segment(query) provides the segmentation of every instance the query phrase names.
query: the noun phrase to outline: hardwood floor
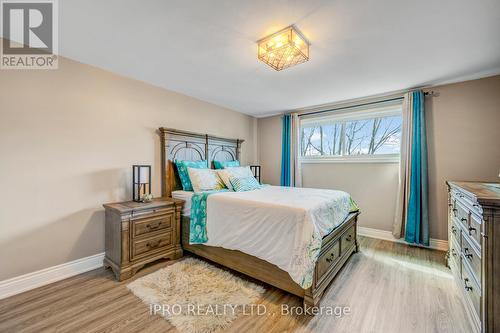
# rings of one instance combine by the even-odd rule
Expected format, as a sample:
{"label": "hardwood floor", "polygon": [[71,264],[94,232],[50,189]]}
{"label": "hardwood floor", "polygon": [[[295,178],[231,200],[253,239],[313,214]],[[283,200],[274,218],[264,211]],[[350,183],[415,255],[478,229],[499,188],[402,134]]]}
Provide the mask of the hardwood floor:
{"label": "hardwood floor", "polygon": [[[380,240],[361,237],[361,251],[354,256],[339,274],[327,291],[320,306],[349,306],[351,313],[340,318],[325,314],[313,316],[281,314],[281,305],[301,306],[300,299],[268,286],[261,303],[268,309],[265,315],[242,315],[234,321],[228,331],[233,332],[444,332],[472,332],[467,319],[460,292],[452,281],[451,272],[445,267],[444,252],[428,250]],[[0,301],[0,332],[178,332],[165,319],[149,314],[149,308],[127,290],[126,284],[134,279],[118,283],[110,271],[102,268]],[[133,279],[172,263],[167,261],[143,269]]]}

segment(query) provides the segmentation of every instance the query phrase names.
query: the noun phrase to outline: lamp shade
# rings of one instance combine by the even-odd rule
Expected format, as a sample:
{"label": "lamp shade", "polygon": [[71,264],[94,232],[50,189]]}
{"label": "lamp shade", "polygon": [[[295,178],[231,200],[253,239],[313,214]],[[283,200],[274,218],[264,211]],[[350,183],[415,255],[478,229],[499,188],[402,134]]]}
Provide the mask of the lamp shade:
{"label": "lamp shade", "polygon": [[139,202],[143,201],[143,198],[145,194],[151,195],[151,165],[133,165],[133,201]]}

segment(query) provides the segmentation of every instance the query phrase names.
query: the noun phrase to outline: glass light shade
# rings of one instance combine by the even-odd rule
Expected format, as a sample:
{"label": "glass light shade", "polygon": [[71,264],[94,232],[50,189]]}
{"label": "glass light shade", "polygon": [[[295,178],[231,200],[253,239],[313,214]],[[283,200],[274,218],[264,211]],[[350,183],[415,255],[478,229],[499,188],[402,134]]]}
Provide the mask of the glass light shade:
{"label": "glass light shade", "polygon": [[310,45],[306,38],[299,32],[297,28],[293,26],[290,26],[273,34],[258,41],[258,58],[262,61],[278,71],[304,62],[309,60],[309,47]]}
{"label": "glass light shade", "polygon": [[133,201],[139,202],[142,201],[145,194],[151,194],[151,166],[147,165],[133,165]]}

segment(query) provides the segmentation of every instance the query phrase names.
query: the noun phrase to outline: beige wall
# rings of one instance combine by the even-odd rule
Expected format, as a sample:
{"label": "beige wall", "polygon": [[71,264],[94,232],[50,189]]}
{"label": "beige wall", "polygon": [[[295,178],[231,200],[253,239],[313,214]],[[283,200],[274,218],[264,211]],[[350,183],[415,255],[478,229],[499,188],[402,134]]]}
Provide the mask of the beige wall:
{"label": "beige wall", "polygon": [[281,137],[282,133],[281,116],[273,116],[275,117],[261,118],[258,119],[258,142],[259,162],[261,166],[262,177],[262,181],[269,184],[280,185],[281,152]]}
{"label": "beige wall", "polygon": [[431,237],[443,239],[447,238],[446,228],[447,218],[447,199],[446,180],[466,180],[492,182],[499,182],[500,164],[500,76],[437,87],[432,89],[438,96],[426,99],[429,159],[429,207],[430,211]]}
{"label": "beige wall", "polygon": [[0,71],[0,246],[1,280],[102,252],[104,248],[104,224],[103,203],[131,199],[131,166],[138,163],[151,164],[153,168],[153,191],[156,196],[160,194],[160,141],[155,129],[162,126],[245,139],[242,149],[242,163],[256,163],[256,119],[248,116],[182,95],[72,61],[61,59],[59,70],[41,71]]}
{"label": "beige wall", "polygon": [[[499,181],[498,175],[500,171],[500,76],[482,79],[432,88],[438,96],[426,98],[426,106],[429,156],[429,182],[430,234],[432,238],[447,239],[447,213],[446,199],[447,195],[445,183],[447,179],[460,180]],[[332,188],[342,189],[351,193],[362,209],[359,225],[367,227],[390,231],[394,214],[398,176],[398,164],[364,163],[365,164],[343,163],[341,164],[303,164],[303,185],[307,187]],[[280,121],[278,116],[258,119],[259,138],[267,142],[259,141],[261,163],[263,167],[263,180],[273,184],[279,183],[280,146],[265,143],[281,141]]]}

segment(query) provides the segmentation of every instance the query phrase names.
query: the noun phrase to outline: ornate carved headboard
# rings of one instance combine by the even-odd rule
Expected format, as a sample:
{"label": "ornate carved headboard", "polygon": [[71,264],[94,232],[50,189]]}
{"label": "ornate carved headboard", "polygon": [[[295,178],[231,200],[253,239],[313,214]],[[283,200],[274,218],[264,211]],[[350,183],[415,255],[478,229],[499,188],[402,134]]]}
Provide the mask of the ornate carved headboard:
{"label": "ornate carved headboard", "polygon": [[162,163],[161,167],[162,179],[162,196],[170,197],[172,191],[182,189],[176,167],[173,162],[175,160],[189,160],[193,161],[204,160],[208,161],[211,168],[214,160],[226,161],[239,160],[241,144],[245,141],[240,139],[235,139],[223,138],[206,134],[196,133],[161,127],[159,131],[161,139],[161,159]]}

